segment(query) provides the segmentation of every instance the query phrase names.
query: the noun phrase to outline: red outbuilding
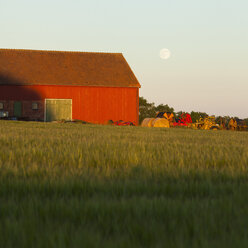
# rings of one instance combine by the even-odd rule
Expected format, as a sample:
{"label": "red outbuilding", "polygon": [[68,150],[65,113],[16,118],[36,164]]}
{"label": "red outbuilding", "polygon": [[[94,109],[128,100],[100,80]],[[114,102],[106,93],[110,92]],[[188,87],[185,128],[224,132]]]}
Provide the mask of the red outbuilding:
{"label": "red outbuilding", "polygon": [[20,119],[50,121],[63,119],[68,120],[77,119],[93,123],[103,123],[109,120],[118,121],[116,120],[130,121],[138,125],[139,105],[139,92],[140,84],[126,61],[122,54],[118,53],[65,52],[56,51],[21,50],[11,49],[0,49],[0,117],[6,116]]}

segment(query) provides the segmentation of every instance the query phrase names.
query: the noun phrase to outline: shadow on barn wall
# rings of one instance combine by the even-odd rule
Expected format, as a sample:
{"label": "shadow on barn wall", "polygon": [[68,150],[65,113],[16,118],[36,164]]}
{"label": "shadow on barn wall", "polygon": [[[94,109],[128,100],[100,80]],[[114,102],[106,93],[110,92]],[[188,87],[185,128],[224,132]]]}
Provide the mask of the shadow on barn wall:
{"label": "shadow on barn wall", "polygon": [[6,112],[9,118],[14,118],[21,120],[33,120],[40,121],[44,120],[44,101],[39,93],[30,85],[26,85],[28,84],[12,77],[7,76],[0,73],[0,107],[1,107],[0,111],[2,115],[6,115]]}

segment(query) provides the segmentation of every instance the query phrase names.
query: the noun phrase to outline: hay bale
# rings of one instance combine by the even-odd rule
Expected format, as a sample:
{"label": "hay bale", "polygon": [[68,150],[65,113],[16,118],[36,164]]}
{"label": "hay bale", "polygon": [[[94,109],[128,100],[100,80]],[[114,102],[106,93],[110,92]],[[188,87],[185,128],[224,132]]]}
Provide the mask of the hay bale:
{"label": "hay bale", "polygon": [[152,121],[156,118],[146,118],[142,121],[141,126],[144,127],[152,127]]}
{"label": "hay bale", "polygon": [[154,127],[161,127],[170,128],[170,123],[168,119],[162,118],[157,118],[153,120],[152,125]]}

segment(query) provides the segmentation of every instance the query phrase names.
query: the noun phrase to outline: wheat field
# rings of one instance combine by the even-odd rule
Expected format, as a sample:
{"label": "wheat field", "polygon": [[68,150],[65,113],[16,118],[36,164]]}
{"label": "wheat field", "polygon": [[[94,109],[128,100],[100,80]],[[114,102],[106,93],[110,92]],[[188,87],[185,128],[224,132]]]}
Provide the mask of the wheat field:
{"label": "wheat field", "polygon": [[124,127],[94,125],[45,123],[0,121],[0,247],[150,247],[248,247],[248,132],[190,130],[181,128],[168,129],[158,128]]}

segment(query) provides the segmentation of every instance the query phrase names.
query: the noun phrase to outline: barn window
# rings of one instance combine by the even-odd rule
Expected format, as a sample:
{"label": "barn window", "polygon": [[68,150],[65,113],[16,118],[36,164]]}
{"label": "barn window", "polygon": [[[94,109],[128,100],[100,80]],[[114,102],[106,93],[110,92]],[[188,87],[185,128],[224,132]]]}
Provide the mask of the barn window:
{"label": "barn window", "polygon": [[33,102],[32,105],[32,110],[37,110],[38,108],[38,103],[37,102]]}
{"label": "barn window", "polygon": [[4,105],[1,101],[0,103],[0,109],[2,110],[4,107]]}

